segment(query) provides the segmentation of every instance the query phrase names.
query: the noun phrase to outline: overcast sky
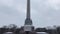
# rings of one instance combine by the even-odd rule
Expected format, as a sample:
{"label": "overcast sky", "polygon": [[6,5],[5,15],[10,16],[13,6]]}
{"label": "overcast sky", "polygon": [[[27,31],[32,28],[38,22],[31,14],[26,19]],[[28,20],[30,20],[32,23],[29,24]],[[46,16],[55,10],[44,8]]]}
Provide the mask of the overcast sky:
{"label": "overcast sky", "polygon": [[[60,0],[31,0],[31,18],[33,22],[33,25],[36,27],[43,27],[56,25],[60,25]],[[16,24],[18,26],[23,26],[25,22],[23,21],[25,21],[26,13],[26,0],[0,0],[0,26],[2,26],[12,24]]]}

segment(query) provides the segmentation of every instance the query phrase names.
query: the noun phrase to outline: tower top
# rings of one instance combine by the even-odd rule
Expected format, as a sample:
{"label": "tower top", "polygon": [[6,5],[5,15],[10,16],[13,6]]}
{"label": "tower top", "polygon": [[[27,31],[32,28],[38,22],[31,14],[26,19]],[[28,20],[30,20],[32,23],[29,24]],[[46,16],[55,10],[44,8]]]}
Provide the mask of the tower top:
{"label": "tower top", "polygon": [[31,17],[30,14],[30,0],[27,0],[27,13],[25,23],[25,25],[32,25],[32,20],[29,18]]}

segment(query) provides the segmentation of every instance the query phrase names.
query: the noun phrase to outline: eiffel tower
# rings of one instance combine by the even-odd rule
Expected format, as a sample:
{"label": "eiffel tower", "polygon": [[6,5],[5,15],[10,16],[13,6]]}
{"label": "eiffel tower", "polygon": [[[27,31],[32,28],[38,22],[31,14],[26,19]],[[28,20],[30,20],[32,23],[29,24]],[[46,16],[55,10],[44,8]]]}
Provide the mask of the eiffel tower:
{"label": "eiffel tower", "polygon": [[32,22],[30,14],[30,0],[27,0],[27,11],[26,18],[24,26],[24,31],[32,31],[32,26],[33,28],[32,23]]}
{"label": "eiffel tower", "polygon": [[34,26],[32,26],[32,22],[30,14],[30,0],[27,0],[27,11],[26,18],[24,26],[24,30],[26,34],[30,34],[28,33],[32,34],[34,30]]}
{"label": "eiffel tower", "polygon": [[30,0],[27,0],[27,13],[25,23],[25,25],[32,25],[32,22],[30,14]]}
{"label": "eiffel tower", "polygon": [[21,33],[24,34],[48,34],[45,32],[39,32],[35,31],[34,27],[32,23],[30,12],[30,0],[27,0],[27,11],[25,23],[24,26],[20,29],[22,29]]}

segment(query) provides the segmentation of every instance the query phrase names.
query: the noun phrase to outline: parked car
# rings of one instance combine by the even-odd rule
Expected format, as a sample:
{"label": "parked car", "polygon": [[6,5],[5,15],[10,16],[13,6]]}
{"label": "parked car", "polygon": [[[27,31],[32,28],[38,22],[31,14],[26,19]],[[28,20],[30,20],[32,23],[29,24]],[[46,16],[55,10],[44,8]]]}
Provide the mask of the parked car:
{"label": "parked car", "polygon": [[49,33],[43,32],[37,32],[37,34],[47,34]]}
{"label": "parked car", "polygon": [[13,32],[4,32],[6,33],[2,33],[5,34],[13,34]]}

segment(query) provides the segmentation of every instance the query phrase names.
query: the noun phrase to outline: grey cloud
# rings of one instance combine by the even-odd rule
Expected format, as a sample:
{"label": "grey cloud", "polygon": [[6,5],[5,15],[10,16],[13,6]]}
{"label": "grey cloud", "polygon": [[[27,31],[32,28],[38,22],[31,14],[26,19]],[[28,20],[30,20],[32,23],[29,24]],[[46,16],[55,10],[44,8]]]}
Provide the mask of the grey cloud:
{"label": "grey cloud", "polygon": [[[20,13],[15,9],[11,7],[5,6],[0,6],[0,24],[1,22],[0,26],[2,26],[10,24],[15,24],[19,26],[23,25],[24,19],[24,17],[22,13]],[[23,18],[23,19],[22,20],[22,18]],[[20,23],[20,24],[19,25],[19,23]],[[21,23],[22,23],[22,24],[21,25]]]}
{"label": "grey cloud", "polygon": [[35,20],[33,20],[35,24],[35,26],[39,27],[42,26],[49,26],[56,25],[60,25],[59,23],[60,21],[59,22],[60,18],[57,17],[60,17],[60,11],[59,13],[60,10],[56,10],[55,7],[53,7],[49,4],[47,0],[42,0],[38,1],[40,0],[34,0],[36,1],[32,0],[35,2],[32,2],[32,6],[33,4],[32,9],[33,11],[33,9],[36,10],[37,13],[33,12],[35,13],[32,18]]}
{"label": "grey cloud", "polygon": [[[45,26],[56,25],[60,25],[60,24],[58,24],[60,21],[59,22],[60,18],[59,19],[60,15],[59,17],[60,13],[59,11],[60,11],[60,10],[56,10],[54,8],[56,7],[52,7],[48,2],[48,0],[31,0],[31,15],[33,23],[34,26],[39,27]],[[13,0],[12,4],[10,1],[11,5],[11,6],[7,4],[5,5],[1,3],[0,4],[1,5],[3,6],[0,6],[0,14],[1,18],[0,16],[0,22],[2,25],[3,27],[3,24],[9,24],[13,23],[18,25],[19,26],[23,25],[24,23],[24,21],[26,16],[26,12],[25,14],[26,10],[26,0]],[[7,0],[7,2],[8,2],[8,1]],[[60,6],[59,5],[59,7],[60,7]]]}

